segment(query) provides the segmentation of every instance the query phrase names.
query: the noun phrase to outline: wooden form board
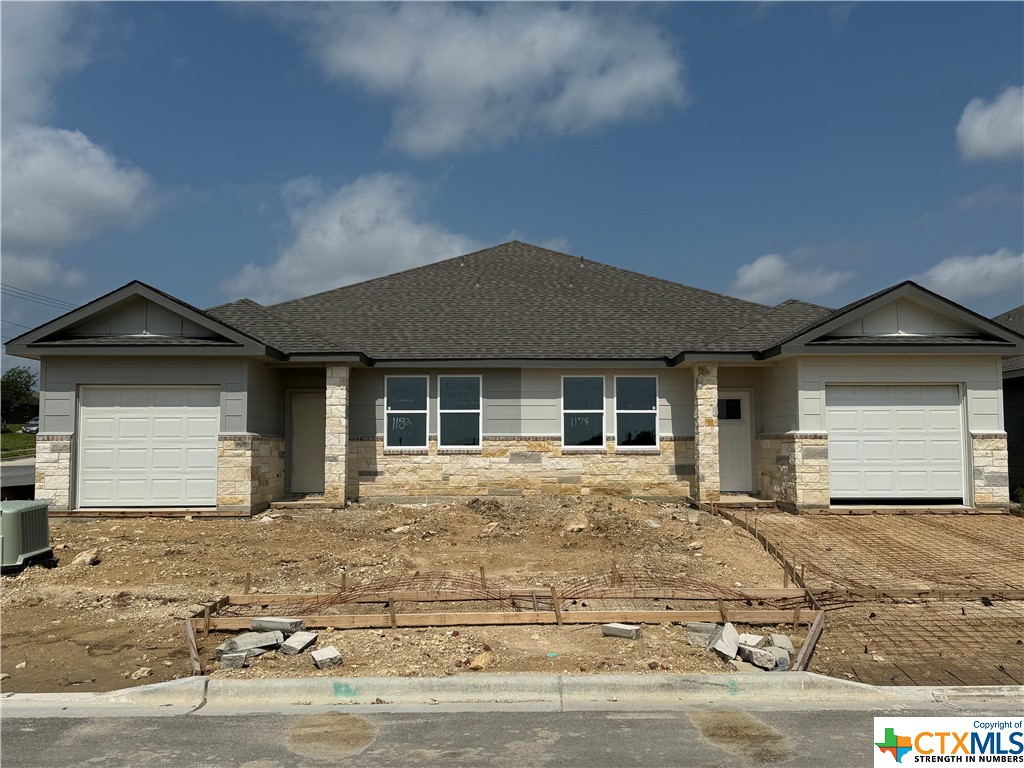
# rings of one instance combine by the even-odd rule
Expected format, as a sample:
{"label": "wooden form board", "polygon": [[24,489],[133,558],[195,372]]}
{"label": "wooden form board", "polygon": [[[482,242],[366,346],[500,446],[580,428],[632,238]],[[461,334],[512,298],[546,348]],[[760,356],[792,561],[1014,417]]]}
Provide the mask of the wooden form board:
{"label": "wooden form board", "polygon": [[[718,610],[693,611],[583,611],[561,612],[560,617],[553,611],[434,613],[410,613],[390,612],[386,615],[368,614],[311,615],[290,617],[303,619],[307,627],[333,627],[339,629],[407,627],[558,624],[649,623],[721,622],[723,617]],[[728,621],[746,624],[811,624],[817,617],[817,611],[797,610],[738,610],[729,612]],[[253,617],[211,616],[209,620],[209,630],[225,630],[248,629]],[[190,619],[197,628],[204,626],[206,621],[203,616]]]}

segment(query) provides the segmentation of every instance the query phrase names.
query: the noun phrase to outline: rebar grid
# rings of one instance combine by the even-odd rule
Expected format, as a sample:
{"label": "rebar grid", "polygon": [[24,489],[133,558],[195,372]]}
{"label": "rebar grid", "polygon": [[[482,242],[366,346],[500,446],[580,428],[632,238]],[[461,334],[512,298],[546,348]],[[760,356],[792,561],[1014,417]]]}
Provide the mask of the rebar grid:
{"label": "rebar grid", "polygon": [[866,602],[827,612],[826,631],[811,665],[811,670],[838,677],[846,676],[869,684],[960,685],[1023,684],[1024,678],[1024,606],[1021,601],[991,601],[990,605],[979,599],[918,602]]}
{"label": "rebar grid", "polygon": [[889,516],[801,516],[746,511],[738,514],[781,549],[787,559],[802,571],[810,588],[841,587],[873,589],[984,588],[995,590],[1024,588],[1024,520],[1012,516],[927,515]]}
{"label": "rebar grid", "polygon": [[[665,600],[687,602],[693,609],[714,608],[718,601],[741,602],[749,606],[788,610],[812,606],[802,597],[766,598],[691,577],[642,569],[614,567],[611,571],[572,578],[560,587],[549,588],[513,589],[480,575],[443,572],[393,576],[351,585],[332,594],[282,600],[274,595],[266,595],[266,602],[228,603],[217,609],[217,615],[242,617],[266,615],[268,611],[281,616],[322,615],[380,613],[380,605],[393,594],[403,613],[478,611],[485,608],[504,611],[553,610],[553,601],[557,600],[559,608],[568,611],[599,601],[604,610],[659,610],[667,606]],[[678,593],[670,598],[629,594],[641,590]]]}

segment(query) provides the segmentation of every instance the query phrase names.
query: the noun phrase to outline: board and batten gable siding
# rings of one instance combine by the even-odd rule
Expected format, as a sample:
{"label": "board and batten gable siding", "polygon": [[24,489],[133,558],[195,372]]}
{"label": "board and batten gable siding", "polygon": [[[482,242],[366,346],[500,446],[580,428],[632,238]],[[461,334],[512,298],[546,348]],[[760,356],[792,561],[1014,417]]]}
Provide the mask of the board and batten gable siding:
{"label": "board and batten gable siding", "polygon": [[218,335],[211,330],[183,317],[179,314],[142,297],[136,296],[114,307],[107,312],[86,320],[66,331],[68,336],[126,336],[146,334],[161,336],[182,336],[196,338],[214,338]]}
{"label": "board and batten gable siding", "polygon": [[837,357],[830,356],[802,358],[799,363],[799,429],[803,432],[825,432],[827,428],[825,391],[828,384],[965,384],[967,429],[973,434],[1003,432],[1001,358],[984,355],[968,357],[904,355],[896,363],[893,356],[875,356]]}
{"label": "board and batten gable siding", "polygon": [[457,369],[441,372],[435,370],[397,369],[353,369],[351,375],[349,423],[351,438],[366,438],[382,436],[384,428],[384,376],[428,375],[428,433],[437,433],[437,395],[438,375],[482,375],[483,411],[483,433],[487,436],[544,436],[557,437],[561,435],[561,382],[563,376],[602,376],[605,380],[606,434],[614,433],[614,379],[616,375],[658,376],[660,435],[665,436],[688,437],[693,435],[693,375],[688,369],[500,369]]}
{"label": "board and batten gable siding", "polygon": [[41,360],[40,368],[40,432],[44,434],[70,434],[75,431],[78,387],[85,385],[146,386],[174,385],[183,386],[217,386],[220,391],[220,433],[237,434],[246,432],[247,398],[246,394],[247,364],[245,360],[122,357],[114,358],[90,357],[86,358],[60,357]]}

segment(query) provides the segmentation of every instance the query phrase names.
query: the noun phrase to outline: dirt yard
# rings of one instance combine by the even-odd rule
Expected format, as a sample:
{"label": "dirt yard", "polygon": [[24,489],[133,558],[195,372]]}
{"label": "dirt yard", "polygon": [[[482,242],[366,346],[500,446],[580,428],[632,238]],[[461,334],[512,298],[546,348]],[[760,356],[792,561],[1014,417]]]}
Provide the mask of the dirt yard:
{"label": "dirt yard", "polygon": [[[252,591],[263,593],[329,592],[345,572],[350,583],[421,572],[475,573],[484,565],[489,580],[511,588],[550,587],[584,575],[606,573],[613,566],[684,576],[730,587],[777,587],[782,585],[782,569],[748,534],[723,520],[704,514],[691,523],[685,507],[628,500],[547,498],[499,503],[493,499],[427,507],[356,505],[341,511],[298,511],[251,520],[118,519],[52,522],[51,537],[60,565],[51,571],[37,566],[3,579],[0,606],[3,691],[99,691],[172,679],[191,674],[182,621],[201,603],[242,592],[246,573],[252,573]],[[495,657],[493,672],[726,672],[729,668],[712,654],[687,645],[684,628],[649,624],[638,642],[601,637],[597,626],[468,627],[452,629],[352,630],[328,632],[319,645],[334,643],[345,656],[345,666],[322,673],[336,675],[426,675],[469,674],[464,662],[490,647]],[[295,659],[267,653],[248,670],[214,672],[219,675],[266,676],[317,674],[306,655]],[[98,548],[99,564],[72,566],[74,556]],[[199,643],[205,659],[226,636],[215,633]]]}

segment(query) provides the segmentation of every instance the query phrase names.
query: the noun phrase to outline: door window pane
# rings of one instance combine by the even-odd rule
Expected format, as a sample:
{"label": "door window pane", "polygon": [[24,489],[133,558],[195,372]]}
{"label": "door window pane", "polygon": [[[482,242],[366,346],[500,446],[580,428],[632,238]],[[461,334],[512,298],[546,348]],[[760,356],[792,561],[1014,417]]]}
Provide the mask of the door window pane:
{"label": "door window pane", "polygon": [[726,398],[718,400],[718,418],[721,420],[738,420],[742,419],[741,406],[741,399],[737,398]]}

